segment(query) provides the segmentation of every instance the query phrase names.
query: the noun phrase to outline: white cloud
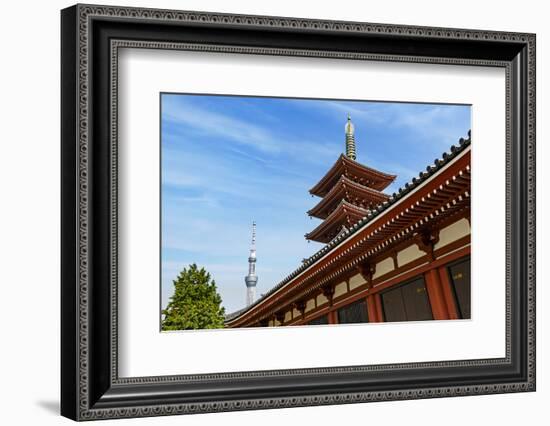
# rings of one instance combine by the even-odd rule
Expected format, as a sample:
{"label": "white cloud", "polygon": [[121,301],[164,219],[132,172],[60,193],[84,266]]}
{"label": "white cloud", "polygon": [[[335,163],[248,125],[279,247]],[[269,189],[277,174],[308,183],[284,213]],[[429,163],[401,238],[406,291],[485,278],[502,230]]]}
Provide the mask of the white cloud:
{"label": "white cloud", "polygon": [[279,144],[274,141],[269,132],[262,128],[251,123],[250,120],[240,120],[225,114],[221,114],[194,106],[182,100],[181,98],[177,100],[172,97],[166,97],[163,101],[163,119],[179,124],[184,124],[198,131],[202,134],[217,138],[230,139],[240,144],[252,147],[260,151],[271,152],[278,152],[280,148]]}
{"label": "white cloud", "polygon": [[[436,144],[443,150],[458,142],[458,138],[465,137],[464,130],[456,120],[456,111],[453,105],[424,104],[388,103],[356,103],[348,101],[326,101],[312,104],[333,117],[335,112],[344,115],[350,114],[353,121],[357,124],[384,126],[391,128],[403,128],[412,136],[408,139],[428,141]],[[404,138],[402,142],[406,143],[408,138]],[[419,108],[413,108],[413,104]],[[403,106],[410,106],[408,109]]]}
{"label": "white cloud", "polygon": [[[163,118],[174,124],[185,125],[187,129],[193,129],[198,135],[210,137],[214,139],[225,140],[229,139],[240,145],[252,148],[260,153],[270,155],[285,154],[300,158],[304,161],[316,163],[324,163],[326,159],[335,155],[334,144],[324,141],[308,141],[307,139],[281,134],[276,133],[272,124],[269,128],[253,123],[249,120],[243,120],[224,113],[216,112],[195,106],[181,98],[177,100],[168,96],[163,102]],[[266,159],[260,155],[254,155],[249,152],[245,152],[234,147],[228,147],[234,152],[252,159],[266,163]],[[167,131],[163,136],[167,137],[171,136],[177,138],[177,134],[170,135]]]}

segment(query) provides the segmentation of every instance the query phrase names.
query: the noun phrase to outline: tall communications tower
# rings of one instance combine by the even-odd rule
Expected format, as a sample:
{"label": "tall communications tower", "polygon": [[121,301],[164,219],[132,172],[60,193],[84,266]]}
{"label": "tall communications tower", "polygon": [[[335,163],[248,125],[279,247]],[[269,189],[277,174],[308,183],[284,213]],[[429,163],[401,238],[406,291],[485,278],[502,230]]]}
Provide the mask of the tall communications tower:
{"label": "tall communications tower", "polygon": [[252,227],[252,240],[250,250],[250,254],[248,259],[249,267],[248,274],[245,278],[246,288],[247,286],[246,301],[246,306],[250,305],[254,302],[256,295],[256,286],[258,279],[256,272],[256,248],[255,244],[256,240],[256,224],[257,223],[253,222]]}

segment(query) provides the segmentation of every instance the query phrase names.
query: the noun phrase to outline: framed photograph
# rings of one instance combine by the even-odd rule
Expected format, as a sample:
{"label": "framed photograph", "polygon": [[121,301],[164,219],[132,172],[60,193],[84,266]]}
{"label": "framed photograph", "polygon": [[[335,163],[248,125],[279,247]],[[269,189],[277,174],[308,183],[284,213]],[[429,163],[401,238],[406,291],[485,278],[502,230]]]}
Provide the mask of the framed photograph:
{"label": "framed photograph", "polygon": [[535,391],[535,35],[472,30],[84,5],[77,5],[61,11],[62,85],[62,342],[61,413],[76,420],[150,416],[529,391]]}

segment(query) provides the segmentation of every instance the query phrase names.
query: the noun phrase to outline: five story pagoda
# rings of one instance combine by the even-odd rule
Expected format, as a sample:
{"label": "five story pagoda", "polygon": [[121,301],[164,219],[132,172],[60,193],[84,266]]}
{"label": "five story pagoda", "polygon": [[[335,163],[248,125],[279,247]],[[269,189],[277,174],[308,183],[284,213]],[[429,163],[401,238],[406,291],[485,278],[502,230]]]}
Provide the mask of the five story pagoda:
{"label": "five story pagoda", "polygon": [[367,215],[369,211],[388,200],[389,196],[381,192],[396,179],[396,175],[390,175],[368,167],[357,162],[354,132],[354,126],[349,115],[345,126],[346,154],[342,154],[330,169],[313,188],[309,190],[310,194],[321,198],[318,204],[308,211],[308,215],[323,220],[321,224],[305,235],[306,239],[324,243],[328,243]]}

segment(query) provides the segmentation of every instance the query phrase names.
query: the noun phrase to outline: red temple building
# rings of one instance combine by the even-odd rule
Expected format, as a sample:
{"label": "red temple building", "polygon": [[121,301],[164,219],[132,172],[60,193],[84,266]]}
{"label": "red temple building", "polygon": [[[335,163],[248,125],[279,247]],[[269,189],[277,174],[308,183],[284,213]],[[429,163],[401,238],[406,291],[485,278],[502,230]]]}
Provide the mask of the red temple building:
{"label": "red temple building", "polygon": [[461,142],[391,196],[383,192],[397,177],[357,163],[353,124],[348,116],[346,127],[346,151],[310,191],[319,201],[307,214],[323,221],[304,237],[326,245],[269,291],[249,306],[226,317],[226,327],[254,327],[320,324],[466,319],[470,318],[470,163],[471,139],[460,139]]}

